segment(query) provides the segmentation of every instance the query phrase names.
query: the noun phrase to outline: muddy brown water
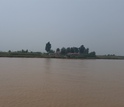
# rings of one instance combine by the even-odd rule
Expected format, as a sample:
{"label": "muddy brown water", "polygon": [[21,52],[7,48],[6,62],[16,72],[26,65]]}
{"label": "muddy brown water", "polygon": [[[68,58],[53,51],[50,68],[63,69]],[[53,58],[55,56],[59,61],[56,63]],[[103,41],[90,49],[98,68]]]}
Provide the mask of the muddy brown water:
{"label": "muddy brown water", "polygon": [[0,58],[0,107],[124,107],[124,60],[88,60],[56,59],[52,59],[24,58]]}

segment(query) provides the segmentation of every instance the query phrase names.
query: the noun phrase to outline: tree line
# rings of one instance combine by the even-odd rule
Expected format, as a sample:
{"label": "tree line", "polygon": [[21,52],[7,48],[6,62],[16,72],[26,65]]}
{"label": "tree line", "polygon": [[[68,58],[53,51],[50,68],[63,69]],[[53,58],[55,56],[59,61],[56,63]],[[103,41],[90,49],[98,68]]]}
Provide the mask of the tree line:
{"label": "tree line", "polygon": [[96,57],[96,55],[95,51],[91,52],[89,52],[89,48],[87,48],[83,45],[82,45],[79,47],[70,47],[64,48],[66,47],[58,48],[55,50],[51,49],[52,47],[51,43],[49,42],[47,42],[45,46],[45,49],[47,53],[37,52],[29,51],[28,49],[26,50],[23,49],[19,51],[13,51],[9,50],[8,52],[4,52],[0,51],[0,57],[33,57],[48,58],[87,58],[94,57],[92,58]]}
{"label": "tree line", "polygon": [[61,55],[65,55],[70,56],[68,55],[73,56],[71,55],[76,56],[82,56],[80,55],[85,56],[94,56],[92,57],[96,56],[96,52],[95,51],[91,52],[89,52],[89,48],[87,48],[83,45],[82,45],[79,47],[66,47],[68,48],[62,47],[61,49],[59,48],[55,49],[57,50],[55,51],[51,49],[52,47],[51,43],[49,41],[47,44],[46,42],[45,51],[46,49],[47,53],[51,54],[52,53],[60,54]]}

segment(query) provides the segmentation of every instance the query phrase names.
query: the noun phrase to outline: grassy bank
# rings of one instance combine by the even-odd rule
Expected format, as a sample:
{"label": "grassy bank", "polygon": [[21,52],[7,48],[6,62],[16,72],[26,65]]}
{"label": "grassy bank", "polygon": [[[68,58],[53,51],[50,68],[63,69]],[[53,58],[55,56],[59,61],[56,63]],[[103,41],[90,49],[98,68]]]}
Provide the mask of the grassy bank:
{"label": "grassy bank", "polygon": [[23,58],[57,58],[72,59],[124,59],[124,56],[120,56],[110,55],[97,55],[95,56],[83,54],[75,55],[68,55],[54,54],[50,54],[38,52],[26,52],[28,53],[24,52],[25,53],[19,52],[0,52],[0,57],[16,57],[20,58],[18,57]]}
{"label": "grassy bank", "polygon": [[96,56],[84,54],[80,54],[76,55],[78,54],[74,55],[65,55],[53,53],[53,54],[44,53],[38,52],[0,52],[0,57],[17,57],[32,58],[61,58],[76,59],[88,59],[86,58],[91,59],[95,59],[96,57]]}
{"label": "grassy bank", "polygon": [[124,56],[120,56],[112,55],[97,55],[97,59],[124,59]]}

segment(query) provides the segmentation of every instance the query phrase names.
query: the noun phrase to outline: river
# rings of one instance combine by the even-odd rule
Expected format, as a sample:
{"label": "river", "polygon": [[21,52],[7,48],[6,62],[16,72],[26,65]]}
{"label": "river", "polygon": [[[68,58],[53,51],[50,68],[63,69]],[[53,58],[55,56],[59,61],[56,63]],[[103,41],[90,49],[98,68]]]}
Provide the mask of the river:
{"label": "river", "polygon": [[78,60],[70,59],[56,59],[34,58],[0,58],[0,107],[124,107],[124,60],[82,60],[76,59]]}

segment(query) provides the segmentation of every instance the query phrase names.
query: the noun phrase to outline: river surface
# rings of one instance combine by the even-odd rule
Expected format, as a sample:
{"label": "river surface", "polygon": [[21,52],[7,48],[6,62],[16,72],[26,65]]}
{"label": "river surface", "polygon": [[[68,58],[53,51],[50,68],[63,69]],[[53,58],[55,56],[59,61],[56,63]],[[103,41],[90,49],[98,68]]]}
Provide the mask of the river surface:
{"label": "river surface", "polygon": [[65,59],[61,59],[27,58],[0,58],[0,107],[124,107],[124,60],[80,60]]}

